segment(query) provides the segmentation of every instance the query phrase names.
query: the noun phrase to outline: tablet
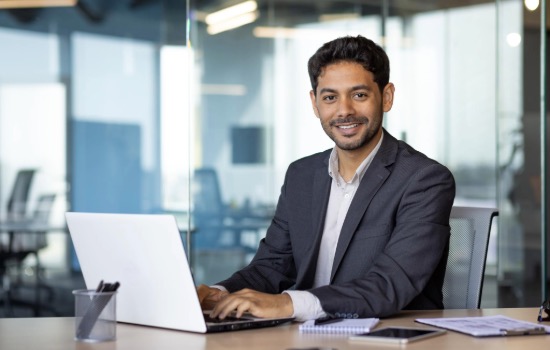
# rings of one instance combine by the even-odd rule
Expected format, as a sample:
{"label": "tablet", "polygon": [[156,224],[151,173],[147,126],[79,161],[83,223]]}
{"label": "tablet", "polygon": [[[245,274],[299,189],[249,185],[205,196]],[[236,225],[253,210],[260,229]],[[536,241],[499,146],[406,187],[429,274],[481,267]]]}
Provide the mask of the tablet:
{"label": "tablet", "polygon": [[440,335],[444,334],[446,330],[432,329],[412,328],[394,327],[389,327],[380,329],[367,333],[350,336],[349,339],[353,341],[359,341],[385,343],[403,344]]}

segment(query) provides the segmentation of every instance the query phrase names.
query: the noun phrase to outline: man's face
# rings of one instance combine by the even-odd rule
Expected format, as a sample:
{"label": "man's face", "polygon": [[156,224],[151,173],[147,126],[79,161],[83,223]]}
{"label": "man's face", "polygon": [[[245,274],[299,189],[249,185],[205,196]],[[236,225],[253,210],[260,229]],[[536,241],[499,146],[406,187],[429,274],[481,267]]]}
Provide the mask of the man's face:
{"label": "man's face", "polygon": [[381,126],[383,114],[392,108],[394,88],[393,83],[388,83],[382,92],[374,81],[372,73],[366,70],[358,63],[342,61],[325,67],[318,79],[317,93],[311,90],[310,95],[314,111],[327,135],[333,140],[338,148],[345,151],[370,152],[379,140],[382,132]]}

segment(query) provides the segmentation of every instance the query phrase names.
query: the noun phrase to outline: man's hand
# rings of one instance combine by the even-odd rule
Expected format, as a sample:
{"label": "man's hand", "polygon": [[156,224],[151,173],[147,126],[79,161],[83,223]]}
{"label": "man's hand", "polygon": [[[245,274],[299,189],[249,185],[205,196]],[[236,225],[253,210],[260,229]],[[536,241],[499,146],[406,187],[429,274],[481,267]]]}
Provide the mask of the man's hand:
{"label": "man's hand", "polygon": [[229,293],[216,288],[212,288],[203,284],[202,284],[197,287],[197,292],[201,306],[202,310],[209,310],[214,308],[218,302],[228,295]]}
{"label": "man's hand", "polygon": [[240,317],[246,312],[258,317],[266,318],[281,317],[291,317],[294,311],[291,298],[287,293],[277,294],[268,294],[259,292],[249,289],[244,289],[228,295],[218,302],[211,314],[212,317],[218,317],[222,319],[234,311],[236,311],[236,317]]}

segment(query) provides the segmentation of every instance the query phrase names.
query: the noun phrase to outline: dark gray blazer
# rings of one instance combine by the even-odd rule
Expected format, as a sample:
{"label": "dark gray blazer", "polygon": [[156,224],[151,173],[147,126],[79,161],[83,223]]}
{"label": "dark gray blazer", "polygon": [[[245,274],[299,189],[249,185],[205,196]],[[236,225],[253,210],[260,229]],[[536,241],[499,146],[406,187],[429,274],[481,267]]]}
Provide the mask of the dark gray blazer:
{"label": "dark gray blazer", "polygon": [[402,309],[430,309],[443,308],[441,292],[446,265],[450,232],[449,217],[455,194],[455,183],[452,175],[447,168],[402,142],[397,140],[384,130],[384,137],[381,147],[366,172],[354,197],[343,225],[337,247],[329,285],[312,289],[332,180],[328,173],[329,150],[303,158],[291,164],[287,171],[274,218],[251,263],[220,284],[232,292],[245,288],[271,293],[279,293],[288,289],[307,290],[318,297],[325,312],[350,314],[362,317],[381,317],[393,314]]}

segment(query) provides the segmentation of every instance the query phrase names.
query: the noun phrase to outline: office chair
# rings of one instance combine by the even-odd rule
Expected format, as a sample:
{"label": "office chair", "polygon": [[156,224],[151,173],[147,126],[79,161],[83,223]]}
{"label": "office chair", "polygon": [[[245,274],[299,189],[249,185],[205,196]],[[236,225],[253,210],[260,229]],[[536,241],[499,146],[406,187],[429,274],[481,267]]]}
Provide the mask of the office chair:
{"label": "office chair", "polygon": [[215,249],[233,247],[237,245],[233,237],[223,234],[223,226],[227,216],[226,208],[223,202],[218,177],[216,170],[209,168],[200,168],[195,170],[192,185],[193,211],[193,223],[197,231],[194,237],[193,248],[200,249]]}
{"label": "office chair", "polygon": [[451,233],[449,247],[449,253],[443,288],[443,303],[445,309],[478,309],[480,306],[486,260],[491,227],[493,218],[498,215],[498,210],[494,208],[462,207],[454,206],[451,212],[450,219]]}
{"label": "office chair", "polygon": [[[37,263],[37,269],[40,265],[38,254],[38,251],[46,247],[47,243],[46,231],[40,231],[38,232],[14,232],[10,240],[10,250],[14,259],[20,265],[26,257],[30,255],[34,255]],[[45,194],[38,197],[36,206],[32,217],[28,222],[33,225],[41,225],[46,226],[49,222],[50,213],[54,203],[56,195],[54,194]]]}
{"label": "office chair", "polygon": [[[194,171],[194,175],[192,181],[193,217],[193,232],[191,238],[192,266],[196,280],[202,283],[208,284],[217,282],[236,270],[242,268],[245,264],[247,248],[241,244],[240,239],[241,228],[234,226],[234,221],[222,199],[218,176],[216,170],[209,168],[199,168]],[[219,264],[221,259],[224,264]]]}
{"label": "office chair", "polygon": [[[46,230],[42,231],[23,232],[25,231],[10,232],[9,249],[0,255],[3,265],[5,286],[4,284],[6,310],[8,314],[13,313],[12,306],[22,306],[32,308],[35,316],[39,314],[41,309],[46,308],[55,314],[56,312],[47,305],[42,305],[41,293],[43,290],[47,292],[47,300],[51,301],[53,298],[53,288],[45,283],[42,279],[43,268],[40,261],[39,251],[47,246]],[[56,198],[56,194],[45,194],[38,197],[36,206],[32,216],[25,221],[29,225],[41,225],[45,227],[49,224],[50,213]],[[26,267],[24,263],[29,256],[33,257],[35,263],[31,266],[33,270],[34,280],[31,284],[25,282],[23,278]],[[34,291],[34,301],[23,297],[22,289],[30,289]]]}
{"label": "office chair", "polygon": [[[18,172],[7,203],[6,220],[8,222],[20,222],[26,219],[27,204],[31,185],[36,171],[33,169],[18,170]],[[12,246],[12,238],[15,232],[6,232],[8,233],[1,236],[0,243],[0,275],[2,272],[3,260],[7,258],[11,258]]]}
{"label": "office chair", "polygon": [[17,220],[24,219],[26,214],[27,205],[30,189],[36,170],[34,169],[26,169],[18,171],[7,205],[7,220]]}
{"label": "office chair", "polygon": [[[7,205],[7,222],[13,222],[25,220],[27,205],[30,189],[36,169],[24,169],[18,171]],[[12,250],[12,239],[15,233],[13,232],[7,232],[5,233],[0,233],[0,272],[2,292],[1,295],[7,310],[11,313],[10,302],[10,281],[7,274],[7,264],[13,260],[14,256]]]}
{"label": "office chair", "polygon": [[[37,316],[40,306],[40,290],[47,289],[51,300],[53,289],[43,283],[40,276],[42,269],[38,252],[47,246],[46,232],[29,232],[19,229],[6,232],[0,245],[0,271],[3,301],[7,314],[13,314],[12,306],[17,305],[31,307]],[[26,212],[30,189],[36,170],[32,169],[27,169],[18,171],[7,206],[7,222],[20,225],[24,228],[27,225],[47,225],[52,207],[55,200],[55,194],[46,194],[39,197],[32,217],[27,217]],[[28,256],[34,256],[34,269],[35,283],[29,286],[23,282],[23,263]],[[16,292],[24,287],[29,287],[35,290],[35,301],[18,300],[15,296]]]}

